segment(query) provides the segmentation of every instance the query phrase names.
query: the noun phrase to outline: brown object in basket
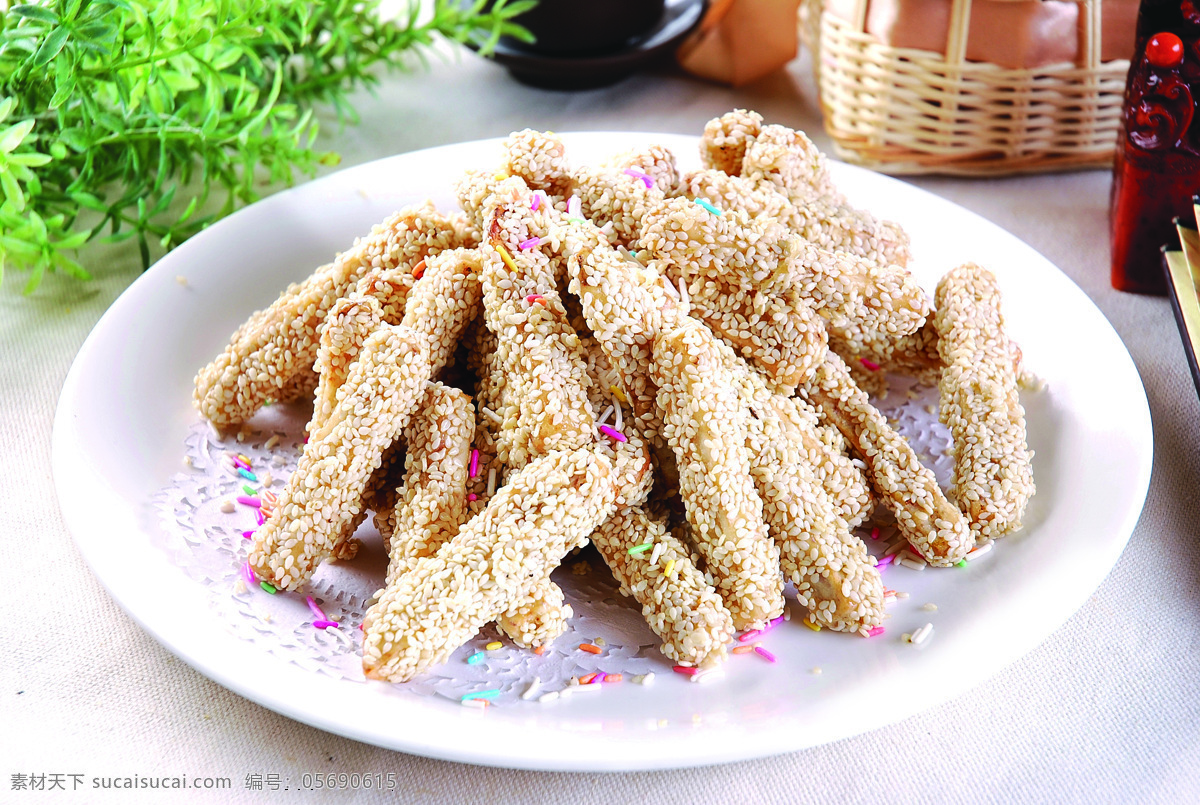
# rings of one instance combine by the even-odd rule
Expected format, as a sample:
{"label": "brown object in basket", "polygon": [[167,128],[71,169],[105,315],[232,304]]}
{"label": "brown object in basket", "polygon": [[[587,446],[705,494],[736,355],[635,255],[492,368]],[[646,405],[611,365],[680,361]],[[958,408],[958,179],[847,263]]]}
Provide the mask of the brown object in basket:
{"label": "brown object in basket", "polygon": [[1117,45],[1104,46],[1101,35],[1115,31],[1102,15],[1102,9],[1117,21],[1136,16],[1136,4],[1129,0],[1083,0],[1077,5],[1055,0],[891,0],[804,0],[801,10],[802,34],[812,50],[826,128],[841,159],[894,174],[934,173],[992,175],[1111,165],[1117,137],[1128,59],[1107,59]]}
{"label": "brown object in basket", "polygon": [[677,52],[678,61],[685,70],[701,77],[736,86],[752,82],[779,69],[796,56],[799,42],[794,21],[801,0],[714,0],[709,6],[697,29],[690,34]]}

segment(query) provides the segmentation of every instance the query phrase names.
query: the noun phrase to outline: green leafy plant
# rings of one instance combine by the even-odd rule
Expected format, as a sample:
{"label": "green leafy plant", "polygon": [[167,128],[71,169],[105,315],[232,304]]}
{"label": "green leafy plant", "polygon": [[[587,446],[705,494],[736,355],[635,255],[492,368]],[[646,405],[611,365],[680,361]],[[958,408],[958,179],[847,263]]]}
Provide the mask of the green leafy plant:
{"label": "green leafy plant", "polygon": [[315,150],[315,108],[331,108],[342,122],[358,122],[347,96],[355,87],[375,85],[381,68],[406,68],[440,37],[489,51],[501,35],[529,38],[511,19],[534,5],[533,0],[431,0],[404,0],[398,16],[381,21],[378,0],[50,0],[40,4],[15,5],[0,16],[0,282],[6,267],[29,273],[24,290],[30,294],[51,270],[87,279],[87,270],[71,255],[90,242],[137,238],[144,267],[150,263],[152,244],[167,250],[258,195],[256,187],[279,186],[339,160],[337,154]]}

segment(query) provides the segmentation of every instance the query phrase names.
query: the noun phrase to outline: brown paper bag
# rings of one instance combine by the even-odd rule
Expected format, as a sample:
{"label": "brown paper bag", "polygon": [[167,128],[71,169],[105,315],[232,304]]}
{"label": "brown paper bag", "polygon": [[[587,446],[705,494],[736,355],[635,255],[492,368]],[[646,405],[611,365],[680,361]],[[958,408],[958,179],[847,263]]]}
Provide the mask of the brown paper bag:
{"label": "brown paper bag", "polygon": [[676,58],[684,69],[700,77],[736,86],[754,81],[780,68],[796,56],[798,45],[797,11],[800,0],[714,0],[696,29],[679,48]]}

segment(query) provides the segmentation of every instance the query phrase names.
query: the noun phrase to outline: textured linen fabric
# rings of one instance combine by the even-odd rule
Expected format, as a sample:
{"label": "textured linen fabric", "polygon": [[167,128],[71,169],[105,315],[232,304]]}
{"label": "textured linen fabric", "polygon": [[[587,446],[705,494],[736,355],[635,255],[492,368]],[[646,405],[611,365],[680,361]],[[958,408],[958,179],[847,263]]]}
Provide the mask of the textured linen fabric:
{"label": "textured linen fabric", "polygon": [[[714,802],[1200,802],[1200,464],[1200,408],[1167,300],[1113,292],[1108,283],[1107,171],[1090,172],[995,180],[919,179],[912,182],[978,213],[1025,240],[1068,274],[1101,308],[1130,350],[1146,388],[1155,425],[1155,468],[1143,516],[1120,560],[1089,601],[1044,643],[967,694],[890,727],[798,753],[698,769],[626,774],[545,773],[476,767],[404,755],[328,734],[259,707],[200,675],[155,642],[121,611],[83,562],[59,514],[50,468],[50,438],[58,392],[75,354],[102,313],[137,274],[137,253],[123,248],[87,255],[97,279],[87,285],[50,278],[36,295],[23,299],[15,273],[0,289],[0,529],[4,546],[2,602],[5,653],[0,664],[0,802],[402,802],[407,803]],[[431,145],[497,136],[525,126],[558,130],[642,130],[698,134],[707,119],[736,106],[758,109],[771,121],[806,129],[826,150],[807,64],[803,57],[783,72],[738,90],[707,85],[667,69],[635,77],[615,87],[573,94],[540,91],[514,83],[501,68],[466,54],[435,63],[428,72],[386,79],[376,95],[356,98],[363,124],[325,137],[351,164]],[[396,773],[395,792],[246,791],[246,774],[325,772]],[[230,776],[232,792],[90,791],[91,777],[128,775]],[[82,774],[89,789],[55,794],[12,790],[13,774]]]}

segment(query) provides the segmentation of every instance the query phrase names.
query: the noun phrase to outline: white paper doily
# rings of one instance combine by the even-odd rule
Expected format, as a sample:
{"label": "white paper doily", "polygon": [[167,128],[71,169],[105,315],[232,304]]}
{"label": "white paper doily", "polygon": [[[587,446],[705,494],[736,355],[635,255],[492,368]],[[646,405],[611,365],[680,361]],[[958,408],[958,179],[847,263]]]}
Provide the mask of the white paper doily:
{"label": "white paper doily", "polygon": [[[240,572],[251,542],[244,535],[257,527],[256,509],[235,500],[261,490],[266,479],[278,495],[294,468],[301,452],[308,410],[298,404],[267,407],[239,431],[223,437],[204,421],[196,420],[183,442],[186,471],[178,474],[153,500],[173,544],[164,546],[184,572],[207,589],[214,616],[240,638],[305,669],[339,679],[362,681],[360,624],[373,595],[382,584],[387,562],[382,540],[368,518],[355,534],[363,544],[353,561],[329,561],[315,572],[304,593],[270,593],[256,585],[247,585]],[[400,687],[405,691],[454,699],[484,690],[500,690],[492,703],[516,702],[536,679],[540,691],[563,690],[576,678],[598,671],[630,677],[670,670],[670,664],[658,651],[659,641],[645,624],[635,602],[622,596],[610,574],[592,550],[567,559],[553,576],[575,612],[566,632],[540,654],[514,646],[490,625],[456,651],[448,662]],[[951,470],[948,432],[937,420],[937,389],[915,386],[910,379],[892,377],[890,393],[876,403],[946,486]],[[901,539],[889,524],[869,524],[858,531],[876,558]],[[257,481],[240,476],[221,459],[229,454],[247,457]],[[325,614],[340,627],[319,629],[312,624],[319,619],[305,602],[309,594]],[[600,656],[578,650],[578,644],[598,641],[604,646]],[[467,658],[483,651],[483,660],[469,665]],[[504,644],[499,650],[484,651],[494,640]]]}

